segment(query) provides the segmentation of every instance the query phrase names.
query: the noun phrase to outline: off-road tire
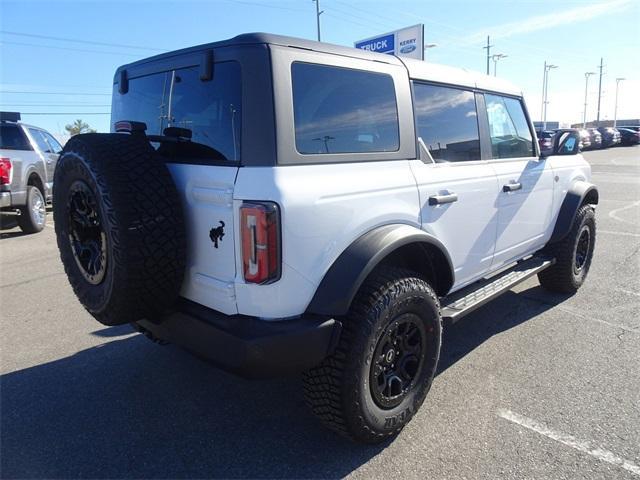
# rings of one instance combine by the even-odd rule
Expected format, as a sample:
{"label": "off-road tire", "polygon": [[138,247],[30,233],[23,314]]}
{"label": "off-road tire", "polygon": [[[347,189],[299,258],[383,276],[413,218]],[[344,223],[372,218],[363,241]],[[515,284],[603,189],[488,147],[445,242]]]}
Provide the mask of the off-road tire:
{"label": "off-road tire", "polygon": [[[131,322],[144,318],[157,322],[175,302],[184,276],[186,253],[185,230],[181,200],[167,166],[145,140],[122,134],[84,134],[72,137],[67,143],[59,159],[55,170],[53,208],[57,241],[65,271],[76,295],[82,304],[97,320],[106,325],[117,325]],[[87,271],[81,267],[79,257],[74,249],[70,235],[77,228],[71,219],[73,187],[78,185],[95,198],[95,207],[105,240],[102,243],[106,257],[100,280],[88,281]]]}
{"label": "off-road tire", "polygon": [[[549,291],[559,293],[575,293],[583,284],[589,271],[594,251],[596,235],[595,211],[592,205],[586,204],[579,208],[570,231],[562,241],[546,246],[543,251],[556,259],[555,264],[539,273],[538,278],[542,287]],[[589,245],[583,265],[580,269],[576,269],[576,254],[579,241],[585,229],[588,231]]]}
{"label": "off-road tire", "polygon": [[[321,363],[303,374],[303,384],[306,401],[313,413],[329,428],[355,441],[365,443],[379,443],[399,433],[421,406],[430,388],[439,358],[442,331],[439,300],[430,285],[414,272],[395,268],[381,268],[373,273],[365,282],[355,299],[347,316],[343,320],[343,329],[335,352]],[[370,380],[370,369],[379,340],[396,319],[407,312],[417,314],[424,323],[427,341],[424,349],[422,367],[401,403],[393,408],[381,408],[375,401]]]}
{"label": "off-road tire", "polygon": [[[28,184],[26,194],[26,206],[20,208],[20,214],[17,218],[18,225],[24,233],[28,234],[37,233],[43,230],[46,224],[46,204],[43,193],[35,186]],[[45,212],[43,221],[39,222],[36,217],[36,213],[32,210],[33,201],[37,199],[42,202]]]}

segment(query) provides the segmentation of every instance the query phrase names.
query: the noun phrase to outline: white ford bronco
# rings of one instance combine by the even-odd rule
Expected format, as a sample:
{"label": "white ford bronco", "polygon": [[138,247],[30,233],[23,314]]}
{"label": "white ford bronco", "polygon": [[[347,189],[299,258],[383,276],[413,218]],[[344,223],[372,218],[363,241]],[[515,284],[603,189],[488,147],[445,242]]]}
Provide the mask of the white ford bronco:
{"label": "white ford bronco", "polygon": [[593,255],[598,191],[590,181],[590,167],[578,152],[579,138],[572,131],[556,136],[552,154],[542,156],[520,91],[502,80],[453,68],[315,42],[264,34],[246,34],[228,40],[167,53],[120,67],[113,82],[112,133],[75,135],[66,145],[55,170],[54,211],[57,240],[64,268],[79,300],[96,319],[106,325],[130,323],[153,340],[174,343],[226,369],[248,377],[266,377],[303,372],[304,393],[312,411],[329,427],[357,441],[373,443],[397,434],[419,409],[430,387],[438,363],[443,323],[453,322],[536,273],[543,287],[554,292],[575,292],[585,280]]}

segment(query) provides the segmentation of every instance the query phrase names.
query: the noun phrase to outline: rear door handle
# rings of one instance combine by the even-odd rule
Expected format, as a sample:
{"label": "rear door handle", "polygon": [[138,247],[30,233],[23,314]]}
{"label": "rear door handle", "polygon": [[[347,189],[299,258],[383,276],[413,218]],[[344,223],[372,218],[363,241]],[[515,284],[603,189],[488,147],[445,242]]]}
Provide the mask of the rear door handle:
{"label": "rear door handle", "polygon": [[511,192],[516,191],[522,189],[522,184],[518,182],[519,183],[510,183],[503,186],[503,192]]}
{"label": "rear door handle", "polygon": [[444,204],[456,202],[458,199],[458,195],[454,193],[451,193],[443,195],[433,195],[428,198],[428,204],[431,206]]}

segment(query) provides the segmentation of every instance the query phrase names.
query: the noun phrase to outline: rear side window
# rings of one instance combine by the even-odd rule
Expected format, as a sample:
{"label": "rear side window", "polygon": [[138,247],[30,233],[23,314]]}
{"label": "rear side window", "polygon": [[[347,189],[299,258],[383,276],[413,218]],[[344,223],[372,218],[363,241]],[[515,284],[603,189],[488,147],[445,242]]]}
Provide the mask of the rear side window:
{"label": "rear side window", "polygon": [[517,99],[495,95],[485,94],[485,101],[491,139],[492,157],[498,159],[535,156],[531,132],[521,102]]}
{"label": "rear side window", "polygon": [[46,153],[55,153],[48,143],[40,130],[29,128],[29,132],[41,152]]}
{"label": "rear side window", "polygon": [[0,148],[11,150],[33,150],[26,136],[18,126],[14,125],[0,125]]}
{"label": "rear side window", "polygon": [[214,73],[212,81],[200,81],[199,65],[130,79],[128,93],[119,95],[116,85],[113,102],[112,123],[123,120],[144,122],[147,126],[147,134],[161,135],[166,127],[177,127],[190,130],[192,134],[192,142],[163,143],[157,151],[177,161],[181,158],[198,158],[215,161],[237,162],[240,156],[241,106],[241,76],[240,65],[236,62],[221,62],[214,65]]}
{"label": "rear side window", "polygon": [[296,150],[302,154],[361,153],[370,152],[390,152],[399,150],[399,137],[398,114],[393,80],[391,76],[379,73],[322,65],[294,62],[292,66],[292,81]]}
{"label": "rear side window", "polygon": [[414,83],[414,106],[417,134],[422,140],[435,162],[455,162],[481,160],[480,144],[475,95],[470,91],[456,88]]}

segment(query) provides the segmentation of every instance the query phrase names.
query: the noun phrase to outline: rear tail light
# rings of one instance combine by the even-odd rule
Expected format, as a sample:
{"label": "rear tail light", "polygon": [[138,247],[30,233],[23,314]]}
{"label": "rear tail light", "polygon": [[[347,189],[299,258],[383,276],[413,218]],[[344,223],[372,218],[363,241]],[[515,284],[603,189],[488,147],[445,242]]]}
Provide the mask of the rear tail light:
{"label": "rear tail light", "polygon": [[10,184],[12,177],[12,164],[9,158],[1,157],[0,160],[0,185]]}
{"label": "rear tail light", "polygon": [[279,279],[281,269],[280,220],[278,205],[272,202],[244,202],[240,209],[240,230],[242,246],[242,257],[244,278],[246,282],[262,284],[274,282]]}

